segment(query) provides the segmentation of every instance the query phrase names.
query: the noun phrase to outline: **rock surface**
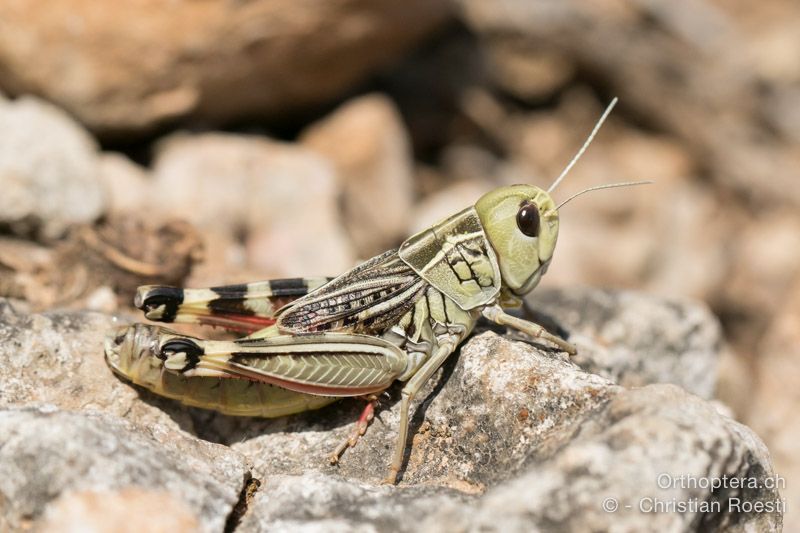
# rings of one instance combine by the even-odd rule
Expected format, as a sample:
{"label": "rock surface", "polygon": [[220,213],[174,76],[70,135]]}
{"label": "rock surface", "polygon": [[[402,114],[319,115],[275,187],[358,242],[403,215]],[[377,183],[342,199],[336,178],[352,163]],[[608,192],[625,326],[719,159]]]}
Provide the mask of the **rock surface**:
{"label": "rock surface", "polygon": [[97,9],[93,3],[79,0],[56,0],[45,10],[30,9],[25,3],[9,2],[0,6],[0,86],[14,94],[29,92],[43,95],[68,110],[95,131],[115,133],[149,130],[167,121],[189,117],[218,122],[266,114],[277,115],[304,106],[328,102],[420,40],[445,19],[451,9],[445,0],[381,1],[347,0],[336,2],[258,0],[244,3],[215,0],[208,2],[177,1],[165,8],[160,2],[127,0],[115,3],[114,9]]}
{"label": "rock surface", "polygon": [[63,111],[31,96],[14,101],[0,101],[0,182],[2,189],[0,196],[0,224],[6,224],[23,232],[39,229],[48,238],[60,236],[71,223],[91,222],[103,213],[105,206],[104,190],[98,176],[97,145],[84,129]]}
{"label": "rock surface", "polygon": [[676,298],[658,299],[630,291],[616,291],[585,288],[575,288],[564,290],[537,290],[527,299],[536,320],[540,315],[545,326],[550,322],[569,332],[569,340],[580,348],[579,353],[571,360],[588,372],[598,374],[626,387],[638,387],[653,383],[672,383],[680,386],[689,392],[706,399],[714,398],[719,355],[723,347],[722,332],[717,321],[706,307],[692,301]]}
{"label": "rock surface", "polygon": [[[343,532],[404,531],[425,531],[418,526],[422,517],[434,515],[445,504],[467,503],[472,499],[455,491],[421,486],[399,489],[387,486],[379,486],[319,473],[309,473],[302,475],[276,475],[265,478],[261,489],[255,496],[240,526],[241,531],[265,532],[324,531]],[[299,501],[307,503],[300,510],[297,505]]]}
{"label": "rock surface", "polygon": [[[123,490],[134,488],[167,492],[169,497],[160,499],[157,514],[168,516],[174,511],[184,518],[194,516],[201,531],[221,531],[238,499],[247,470],[244,458],[228,449],[189,437],[173,434],[167,440],[160,434],[161,428],[137,426],[114,417],[93,413],[71,413],[50,409],[8,409],[0,411],[0,435],[4,436],[0,454],[0,493],[3,503],[0,525],[3,530],[21,530],[40,517],[49,503],[57,497],[62,497],[61,506],[69,493],[91,491],[101,494]],[[98,515],[108,511],[101,508],[94,511]],[[135,506],[123,513],[135,511]]]}
{"label": "rock surface", "polygon": [[[651,385],[643,388],[621,391],[587,422],[568,444],[543,460],[539,460],[517,479],[491,489],[474,506],[452,505],[425,519],[421,528],[433,531],[527,531],[532,528],[550,531],[697,531],[781,531],[780,511],[764,513],[741,513],[742,501],[777,507],[782,504],[777,490],[763,487],[765,480],[775,476],[766,447],[751,430],[716,412],[713,406],[672,385]],[[691,480],[720,480],[724,477],[749,480],[762,486],[756,488],[711,490],[692,486]],[[657,510],[659,504],[684,501],[687,512]],[[708,504],[711,511],[691,510],[692,505]]]}
{"label": "rock surface", "polygon": [[102,349],[105,332],[120,322],[101,313],[79,312],[57,312],[42,314],[28,314],[5,299],[0,300],[0,408],[52,406],[69,411],[97,411],[118,417],[125,416],[143,426],[155,425],[176,428],[181,421],[176,422],[157,407],[141,401],[137,391],[114,378],[104,361]]}
{"label": "rock surface", "polygon": [[[153,533],[189,533],[201,530],[198,521],[191,508],[171,494],[165,491],[134,488],[124,488],[117,491],[84,491],[67,493],[48,506],[42,525],[41,530],[56,533],[71,533],[81,531],[111,532],[130,531],[147,531]],[[168,512],[154,513],[152,509],[163,509]]]}
{"label": "rock surface", "polygon": [[[342,401],[321,410],[275,420],[240,419],[180,405],[137,390],[113,376],[103,362],[102,336],[113,320],[99,313],[51,313],[31,316],[3,301],[0,312],[0,432],[5,439],[0,451],[0,501],[6,501],[0,523],[11,528],[73,520],[107,524],[114,517],[102,510],[91,511],[91,502],[102,497],[112,507],[122,497],[132,500],[131,512],[162,494],[165,507],[174,508],[174,527],[192,528],[195,522],[208,530],[289,531],[299,527],[330,530],[446,530],[603,529],[615,527],[685,531],[712,526],[734,531],[778,531],[781,523],[780,494],[764,482],[774,474],[767,449],[750,430],[720,414],[713,405],[671,384],[628,389],[608,378],[638,385],[674,380],[707,395],[709,384],[698,377],[699,369],[714,363],[719,345],[717,326],[705,310],[687,303],[661,302],[633,294],[575,290],[545,293],[535,300],[547,326],[567,332],[578,345],[584,365],[607,375],[588,373],[559,352],[537,343],[515,342],[491,332],[477,333],[448,361],[420,395],[411,422],[412,445],[407,449],[399,487],[380,486],[394,442],[398,417],[397,389],[386,399],[364,438],[333,468],[324,457],[349,433],[361,407],[357,401]],[[674,480],[664,489],[663,474],[676,478],[751,478],[760,488],[714,491]],[[656,500],[683,502],[715,502],[716,508],[656,513],[638,510]],[[737,513],[731,510],[735,499],[774,505],[767,513]],[[601,505],[609,497],[617,498],[620,510],[607,514]],[[621,353],[633,354],[635,365],[623,365]]]}
{"label": "rock surface", "polygon": [[[431,382],[420,396],[424,400],[411,422],[413,441],[402,477],[403,485],[428,484],[443,486],[474,494],[482,492],[486,487],[512,476],[530,456],[541,452],[542,446],[562,443],[588,413],[602,405],[617,387],[606,379],[587,373],[555,356],[530,357],[532,350],[522,343],[510,343],[490,333],[475,338],[463,347],[457,365],[453,360],[444,367],[443,378]],[[329,466],[325,458],[349,433],[362,406],[357,402],[343,402],[323,411],[276,421],[252,421],[218,417],[195,424],[206,432],[204,436],[212,440],[218,438],[252,459],[257,477],[280,473],[298,475],[311,471],[338,475],[377,484],[386,476],[389,455],[394,445],[400,407],[395,398],[383,408],[359,445],[348,452],[336,468]]]}

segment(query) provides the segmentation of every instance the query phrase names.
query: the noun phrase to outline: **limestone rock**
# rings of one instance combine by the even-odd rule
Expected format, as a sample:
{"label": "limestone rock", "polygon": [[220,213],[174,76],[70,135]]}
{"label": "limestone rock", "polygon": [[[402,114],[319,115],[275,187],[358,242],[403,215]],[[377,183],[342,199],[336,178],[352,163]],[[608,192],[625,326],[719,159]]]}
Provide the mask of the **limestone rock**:
{"label": "limestone rock", "polygon": [[[471,498],[452,490],[431,487],[417,486],[402,489],[344,480],[336,476],[312,473],[301,475],[276,475],[265,478],[261,489],[255,496],[240,526],[243,531],[261,532],[328,531],[338,532],[407,531],[424,531],[419,528],[420,518],[435,515],[444,504],[468,502]],[[303,510],[298,512],[298,501],[304,502]]]}
{"label": "limestone rock", "polygon": [[653,383],[673,383],[707,400],[714,397],[718,361],[723,345],[722,331],[717,320],[706,307],[696,302],[678,298],[658,299],[631,291],[607,290],[587,288],[572,288],[557,290],[537,289],[527,298],[536,319],[540,319],[544,325],[551,324],[558,331],[569,332],[569,340],[579,346],[579,353],[571,359],[586,371],[604,376],[625,387],[637,387]]}
{"label": "limestone rock", "polygon": [[[357,481],[383,465],[377,452],[388,453],[389,443],[374,450],[350,450],[335,475],[316,473],[276,460],[268,470],[297,470],[293,475],[265,473],[263,484],[242,523],[247,529],[288,531],[297,528],[369,531],[380,526],[402,531],[453,531],[606,530],[610,529],[691,531],[700,527],[734,531],[780,531],[783,503],[777,490],[764,485],[777,479],[765,447],[753,432],[717,412],[716,407],[672,385],[653,385],[629,391],[576,369],[572,365],[523,344],[511,343],[489,333],[469,341],[435,397],[421,404],[426,422],[415,438],[405,479],[399,488],[377,487]],[[696,484],[735,478],[759,487],[711,489]],[[653,512],[654,507],[672,502],[695,507],[685,512]],[[768,506],[767,512],[738,512],[741,507],[752,504]],[[457,482],[475,475],[489,485]],[[531,412],[521,410],[518,399],[527,399]],[[445,481],[449,488],[433,490],[430,485]],[[514,461],[515,449],[524,449],[521,462]],[[296,449],[290,441],[283,440],[283,450]],[[529,381],[524,391],[517,390],[523,377]],[[359,456],[354,467],[346,466],[353,455]],[[307,434],[302,440],[304,444],[319,437]],[[290,504],[298,500],[310,502],[306,507]],[[533,421],[532,431],[517,431]],[[498,471],[518,473],[507,479]],[[385,431],[375,423],[369,432]],[[602,506],[619,506],[611,513]],[[370,441],[369,434],[359,447]]]}
{"label": "limestone rock", "polygon": [[399,112],[393,103],[386,96],[375,94],[352,100],[318,123],[309,127],[302,137],[302,142],[334,163],[340,182],[345,227],[360,257],[369,258],[395,246],[403,239],[413,202],[413,172],[410,142]]}
{"label": "limestone rock", "polygon": [[[223,447],[176,434],[167,440],[154,435],[158,428],[138,427],[114,417],[99,414],[62,412],[52,409],[9,409],[0,411],[0,433],[3,437],[3,445],[0,449],[0,499],[4,502],[0,523],[3,530],[20,530],[42,516],[50,502],[67,493],[92,491],[105,503],[104,494],[109,492],[112,505],[118,490],[135,488],[167,491],[170,497],[158,499],[159,504],[148,512],[167,518],[173,511],[190,521],[189,511],[202,531],[221,531],[238,499],[247,471],[245,462],[241,456]],[[64,513],[64,495],[53,514]],[[69,512],[80,512],[73,504]],[[94,510],[96,516],[108,510]]]}
{"label": "limestone rock", "polygon": [[[575,530],[661,530],[690,531],[702,527],[730,531],[780,531],[783,504],[777,489],[764,485],[777,480],[766,448],[752,431],[718,413],[714,406],[672,385],[654,385],[628,391],[576,370],[569,364],[521,344],[513,344],[487,333],[469,342],[435,398],[423,403],[427,427],[414,440],[407,479],[398,489],[342,480],[339,475],[354,476],[344,459],[337,475],[297,471],[294,475],[265,474],[263,485],[243,521],[248,529],[288,531],[298,527],[366,531],[382,526],[401,531],[528,531],[533,527],[544,531]],[[748,488],[730,486],[714,492],[696,484],[733,479],[747,480]],[[355,449],[348,453],[359,456],[357,469],[379,468],[372,451]],[[463,475],[478,475],[493,486],[481,497],[483,486],[455,482]],[[684,512],[653,512],[657,505],[677,505],[677,501],[695,508]],[[509,467],[501,458],[514,459],[514,445],[526,449],[521,464]],[[744,505],[766,505],[767,512],[739,512]],[[519,471],[513,478],[499,481],[497,471]],[[432,490],[430,485],[448,478],[449,489]],[[517,398],[529,398],[530,413],[520,409]],[[523,375],[530,381],[523,393],[515,389]],[[533,431],[515,432],[533,420]],[[299,500],[311,502],[301,508],[290,503]],[[466,398],[460,405],[449,404],[455,398]],[[283,449],[296,449],[285,441]],[[574,402],[583,395],[588,401]],[[286,469],[286,461],[275,469]],[[435,476],[450,472],[445,478]]]}
{"label": "limestone rock", "polygon": [[119,1],[110,9],[97,9],[93,3],[74,0],[57,0],[41,11],[20,3],[3,3],[0,10],[0,87],[14,94],[29,92],[40,94],[68,110],[95,131],[111,133],[151,130],[165,122],[189,117],[218,123],[261,115],[275,115],[331,100],[416,43],[446,19],[451,9],[447,1],[351,0],[336,2],[258,0],[244,3],[216,0],[200,3],[185,0],[172,3],[166,8],[158,1]]}
{"label": "limestone rock", "polygon": [[[600,376],[588,374],[557,356],[530,357],[532,350],[522,343],[512,343],[488,332],[465,344],[456,363],[454,358],[443,368],[441,380],[434,379],[419,396],[420,402],[411,424],[413,443],[402,478],[404,484],[436,484],[475,494],[516,472],[529,456],[545,445],[554,445],[575,429],[584,416],[604,403],[617,387]],[[239,420],[216,416],[194,425],[204,428],[206,438],[227,443],[252,459],[257,477],[279,473],[297,475],[312,471],[337,474],[347,478],[379,483],[386,475],[399,419],[399,405],[395,398],[381,410],[366,435],[354,449],[348,451],[338,466],[331,467],[325,458],[352,430],[350,422],[355,421],[362,406],[360,402],[341,402],[317,412],[273,421]]]}
{"label": "limestone rock", "polygon": [[[136,213],[140,215],[147,214],[152,216],[151,202],[152,198],[151,181],[148,171],[135,163],[122,154],[114,152],[103,152],[99,160],[99,172],[108,196],[108,210],[112,213]],[[165,213],[163,218],[167,218],[169,214]]]}
{"label": "limestone rock", "polygon": [[64,112],[35,98],[26,97],[13,101],[0,101],[0,210],[0,222],[27,231],[40,229],[45,237],[58,237],[71,223],[90,222],[100,216],[105,208],[104,190],[98,177],[97,146],[85,130]]}
{"label": "limestone rock", "polygon": [[[163,502],[164,514],[154,517],[155,523],[167,523],[171,515],[178,524],[200,523],[208,531],[221,531],[240,493],[248,468],[242,456],[227,448],[204,442],[181,430],[181,426],[191,427],[192,421],[186,414],[165,412],[158,407],[161,400],[142,396],[133,388],[116,378],[104,362],[102,346],[105,333],[118,322],[100,313],[60,312],[29,315],[6,300],[0,300],[0,443],[0,473],[0,500],[7,503],[0,507],[0,530],[16,529],[47,512],[47,522],[61,524],[76,520],[108,524],[129,514],[114,515],[110,510],[130,498],[134,505],[125,512],[132,513],[158,496]],[[109,506],[105,511],[91,508],[90,502],[100,498]],[[57,499],[52,508],[47,507],[50,501]],[[131,486],[140,488],[126,493]]]}
{"label": "limestone rock", "polygon": [[[340,228],[335,174],[327,161],[308,149],[255,137],[227,134],[176,135],[162,144],[155,161],[152,204],[150,208],[190,221],[209,235],[223,235],[225,243],[241,240],[252,266],[260,268],[267,277],[286,277],[335,275],[352,267],[355,262],[350,244]],[[210,262],[225,259],[212,255],[207,255]]]}
{"label": "limestone rock", "polygon": [[[431,531],[527,531],[534,529],[549,531],[696,531],[781,531],[783,503],[776,488],[763,487],[777,479],[765,446],[751,430],[717,413],[713,406],[672,385],[653,385],[620,392],[587,422],[568,444],[514,480],[492,489],[474,505],[454,504],[425,519],[421,528]],[[745,479],[746,488],[732,488],[733,483],[713,492],[708,486],[711,482],[725,483],[724,479]],[[769,512],[746,512],[741,510],[750,504],[772,506]],[[687,507],[685,511],[671,510],[663,506],[680,502]],[[697,488],[698,483],[706,483],[705,488]]]}
{"label": "limestone rock", "polygon": [[137,391],[116,378],[106,365],[103,355],[103,340],[106,332],[120,322],[101,313],[79,312],[55,312],[43,314],[27,314],[5,299],[0,299],[0,409],[24,406],[34,407],[48,405],[71,411],[101,411],[118,417],[125,416],[141,425],[162,424],[176,429],[179,425],[156,406],[141,401]]}
{"label": "limestone rock", "polygon": [[[117,491],[90,491],[68,492],[47,506],[41,530],[56,533],[69,533],[79,531],[146,531],[156,533],[190,533],[200,530],[198,520],[186,504],[166,491],[146,490],[135,488],[124,488]],[[154,513],[152,509],[160,509],[166,512]]]}
{"label": "limestone rock", "polygon": [[[237,526],[245,531],[352,530],[447,531],[557,529],[691,530],[714,528],[735,531],[779,531],[785,504],[771,482],[777,479],[767,449],[753,432],[720,413],[716,406],[673,385],[646,385],[673,380],[706,395],[714,379],[698,377],[701,372],[712,374],[720,343],[716,323],[702,307],[621,292],[577,290],[541,294],[533,302],[545,325],[577,342],[582,368],[564,354],[537,342],[517,342],[493,332],[475,332],[422,391],[413,405],[409,442],[397,488],[378,485],[387,472],[398,424],[398,389],[386,397],[365,437],[333,467],[325,456],[349,434],[362,406],[358,400],[344,400],[317,411],[271,420],[229,417],[163,400],[120,381],[104,366],[101,343],[112,319],[97,313],[50,313],[31,316],[4,303],[0,311],[0,418],[0,501],[9,502],[0,514],[0,527],[79,520],[104,524],[113,518],[87,508],[100,497],[112,508],[124,496],[142,507],[160,493],[171,517],[154,509],[153,523],[175,518],[175,527],[191,527],[193,520],[210,531]],[[744,479],[758,487],[710,489],[696,480]],[[656,500],[696,506],[681,512],[647,512]],[[737,512],[737,505],[765,505],[763,512]],[[615,498],[619,507],[613,514],[603,509],[606,498]],[[630,389],[609,379],[637,386]]]}

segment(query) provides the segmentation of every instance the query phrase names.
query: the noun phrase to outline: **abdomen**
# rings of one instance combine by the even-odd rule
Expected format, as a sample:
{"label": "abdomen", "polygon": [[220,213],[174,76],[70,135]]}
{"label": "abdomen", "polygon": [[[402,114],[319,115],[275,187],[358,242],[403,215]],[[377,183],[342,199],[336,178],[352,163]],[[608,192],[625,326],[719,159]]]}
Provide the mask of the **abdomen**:
{"label": "abdomen", "polygon": [[292,391],[273,385],[242,379],[203,377],[185,377],[162,369],[157,379],[137,383],[160,395],[177,400],[186,405],[214,410],[231,416],[250,416],[270,418],[285,416],[323,407],[339,399],[334,397],[312,395]]}
{"label": "abdomen", "polygon": [[228,415],[239,416],[278,417],[320,408],[338,399],[330,396],[315,395],[292,391],[270,384],[243,379],[200,376],[189,377],[165,369],[162,361],[152,350],[157,344],[158,328],[141,324],[131,326],[120,328],[108,336],[105,343],[114,345],[114,349],[106,349],[106,359],[113,371],[129,381],[162,396],[179,401],[186,405],[219,411]]}

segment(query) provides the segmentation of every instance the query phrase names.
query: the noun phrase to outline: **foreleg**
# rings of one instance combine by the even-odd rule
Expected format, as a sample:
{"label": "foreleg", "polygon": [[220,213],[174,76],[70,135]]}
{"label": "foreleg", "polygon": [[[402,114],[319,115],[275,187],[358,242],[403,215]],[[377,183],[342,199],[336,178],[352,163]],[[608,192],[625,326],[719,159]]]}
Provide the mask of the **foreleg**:
{"label": "foreleg", "polygon": [[440,343],[433,354],[404,386],[401,393],[400,416],[397,439],[389,473],[384,483],[395,484],[401,467],[408,436],[409,416],[410,405],[418,392],[455,349],[457,341],[449,338]]}
{"label": "foreleg", "polygon": [[557,336],[550,333],[541,325],[507,314],[498,306],[491,306],[485,308],[482,312],[483,316],[495,323],[507,326],[522,332],[535,338],[540,338],[545,340],[554,344],[572,356],[578,352],[575,346]]}

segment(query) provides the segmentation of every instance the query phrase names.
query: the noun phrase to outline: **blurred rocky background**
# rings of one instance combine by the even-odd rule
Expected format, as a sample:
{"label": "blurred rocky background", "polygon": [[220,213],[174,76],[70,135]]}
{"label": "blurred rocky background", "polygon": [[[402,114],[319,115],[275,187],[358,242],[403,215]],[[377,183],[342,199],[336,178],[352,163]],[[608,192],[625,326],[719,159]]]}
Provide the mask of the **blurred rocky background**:
{"label": "blurred rocky background", "polygon": [[[655,185],[593,193],[563,207],[558,252],[542,284],[547,287],[599,286],[641,290],[651,295],[704,301],[723,326],[708,387],[693,391],[686,377],[668,379],[703,397],[712,397],[736,419],[753,428],[770,450],[777,474],[786,477],[787,516],[800,515],[800,167],[800,4],[787,0],[647,0],[611,1],[482,0],[190,1],[121,0],[112,7],[84,0],[50,0],[46,8],[18,0],[0,2],[0,294],[27,316],[54,309],[130,315],[134,287],[151,282],[199,286],[308,275],[334,275],[402,241],[406,236],[468,205],[494,186],[522,182],[547,187],[572,157],[612,96],[621,102],[589,150],[555,193],[557,201],[593,184],[648,179]],[[91,507],[91,494],[61,497],[48,512],[49,518]],[[122,488],[110,505],[152,507],[154,492],[129,495]],[[74,424],[87,435],[119,422],[97,418]],[[191,527],[198,515],[182,507],[168,527]],[[2,405],[13,405],[8,381],[0,384]],[[209,514],[217,486],[209,487],[202,516]],[[620,371],[599,374],[618,382]],[[108,324],[91,314],[98,329]],[[236,502],[236,489],[223,497]]]}

